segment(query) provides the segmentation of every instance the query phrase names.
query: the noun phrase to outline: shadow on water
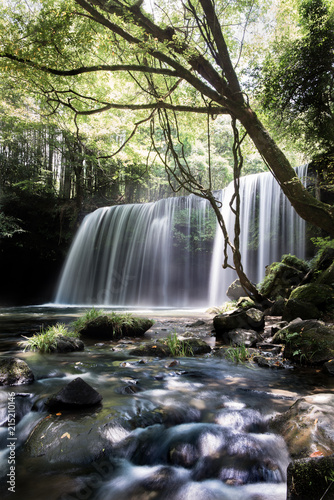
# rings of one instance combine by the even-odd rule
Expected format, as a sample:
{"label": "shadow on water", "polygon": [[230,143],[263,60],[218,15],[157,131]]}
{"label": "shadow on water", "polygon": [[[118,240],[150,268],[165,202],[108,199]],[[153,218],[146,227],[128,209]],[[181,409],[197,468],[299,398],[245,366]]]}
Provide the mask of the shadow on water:
{"label": "shadow on water", "polygon": [[[33,500],[68,500],[72,499],[111,500],[202,500],[218,499],[239,500],[282,500],[286,498],[286,472],[289,456],[283,439],[268,431],[267,421],[273,413],[284,411],[300,396],[321,389],[321,376],[315,372],[311,377],[298,370],[272,371],[258,368],[252,369],[213,358],[179,358],[175,364],[172,359],[145,358],[141,359],[129,356],[125,350],[110,342],[88,345],[84,352],[52,355],[21,351],[16,344],[21,335],[31,334],[42,325],[59,322],[69,323],[83,311],[79,309],[36,308],[0,309],[1,352],[3,356],[14,356],[25,360],[35,375],[35,382],[30,385],[3,388],[0,394],[0,456],[2,480],[2,498]],[[48,413],[44,404],[48,398],[78,376],[95,388],[103,397],[102,405],[81,413],[66,412]],[[16,417],[15,438],[15,493],[8,492],[9,459],[11,451],[7,424],[8,396],[14,392]]]}

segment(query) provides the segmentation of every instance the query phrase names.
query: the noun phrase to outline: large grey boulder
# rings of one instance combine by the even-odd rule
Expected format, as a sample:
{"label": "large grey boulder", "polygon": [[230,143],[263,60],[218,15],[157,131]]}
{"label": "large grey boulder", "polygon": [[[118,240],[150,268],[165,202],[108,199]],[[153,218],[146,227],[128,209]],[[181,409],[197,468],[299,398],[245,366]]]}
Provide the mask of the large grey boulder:
{"label": "large grey boulder", "polygon": [[228,288],[227,292],[226,293],[227,297],[228,297],[232,300],[237,300],[245,296],[245,291],[242,287],[240,281],[238,279],[231,283],[231,284]]}
{"label": "large grey boulder", "polygon": [[31,384],[34,380],[34,376],[31,370],[25,361],[21,359],[11,357],[0,360],[0,386],[14,386],[24,384]]}

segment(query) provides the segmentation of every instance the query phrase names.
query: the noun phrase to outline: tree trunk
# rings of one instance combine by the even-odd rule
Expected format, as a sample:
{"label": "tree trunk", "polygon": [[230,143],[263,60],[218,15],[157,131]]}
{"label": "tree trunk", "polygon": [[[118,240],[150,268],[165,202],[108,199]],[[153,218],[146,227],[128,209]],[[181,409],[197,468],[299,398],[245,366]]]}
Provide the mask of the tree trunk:
{"label": "tree trunk", "polygon": [[256,147],[293,207],[300,216],[308,222],[324,230],[334,238],[334,207],[318,200],[310,193],[305,188],[298,178],[285,155],[275,143],[266,130],[258,118],[255,112],[248,108],[236,104],[232,112],[245,128]]}

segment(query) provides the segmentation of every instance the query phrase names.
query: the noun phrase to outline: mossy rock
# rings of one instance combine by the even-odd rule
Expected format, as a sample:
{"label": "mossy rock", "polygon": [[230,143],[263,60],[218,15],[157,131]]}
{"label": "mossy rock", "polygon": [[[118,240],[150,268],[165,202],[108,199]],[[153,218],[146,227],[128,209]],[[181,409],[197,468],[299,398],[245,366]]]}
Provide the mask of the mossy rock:
{"label": "mossy rock", "polygon": [[334,304],[334,291],[332,287],[325,284],[309,283],[298,287],[293,290],[292,291],[283,311],[283,319],[288,321],[298,317],[305,319],[319,319],[324,314],[332,309]]}
{"label": "mossy rock", "polygon": [[179,340],[178,345],[178,353],[173,353],[168,345],[162,341],[154,342],[149,342],[141,345],[129,351],[130,355],[143,357],[144,356],[157,357],[161,358],[170,357],[176,357],[180,355],[179,353],[185,353],[186,356],[192,356],[206,354],[211,352],[211,347],[204,341],[200,339],[194,338],[188,338],[190,339]]}
{"label": "mossy rock", "polygon": [[314,304],[293,299],[289,299],[284,305],[282,313],[282,319],[289,322],[296,318],[300,318],[304,320],[313,319],[321,319],[322,313],[318,307]]}
{"label": "mossy rock", "polygon": [[287,496],[287,500],[306,500],[322,498],[329,500],[334,499],[334,491],[333,487],[329,488],[334,469],[334,457],[321,457],[317,458],[310,458],[297,460],[289,464],[287,471],[287,485],[288,489]]}
{"label": "mossy rock", "polygon": [[55,345],[50,345],[49,352],[65,353],[68,352],[83,351],[84,349],[84,344],[80,339],[73,337],[67,337],[62,335],[58,335],[55,341]]}
{"label": "mossy rock", "polygon": [[321,284],[326,284],[332,286],[330,287],[334,287],[334,262],[332,262],[332,263],[326,270],[321,273],[316,282],[316,283]]}
{"label": "mossy rock", "polygon": [[107,315],[101,315],[93,319],[87,321],[82,328],[77,331],[82,336],[102,340],[117,340],[123,337],[138,337],[143,336],[146,331],[152,327],[154,322],[152,320],[144,318],[134,318],[122,320],[121,316],[115,319],[115,316]]}
{"label": "mossy rock", "polygon": [[260,293],[266,297],[275,300],[281,297],[284,298],[288,298],[293,287],[297,286],[305,276],[309,269],[308,265],[302,260],[292,255],[284,255],[281,262],[275,262],[266,267],[266,275],[259,287]]}
{"label": "mossy rock", "polygon": [[189,351],[190,355],[199,355],[206,354],[211,352],[211,347],[204,341],[200,339],[194,338],[188,338],[190,339],[181,340],[181,345],[184,345],[187,350]]}
{"label": "mossy rock", "polygon": [[0,360],[0,386],[14,386],[24,384],[30,384],[34,382],[34,376],[31,370],[25,361],[17,358],[12,357]]}
{"label": "mossy rock", "polygon": [[163,358],[172,356],[171,351],[168,346],[160,342],[150,342],[137,346],[136,348],[129,350],[129,354],[133,356],[144,357],[142,356],[156,357]]}
{"label": "mossy rock", "polygon": [[272,341],[275,344],[285,344],[288,337],[292,334],[296,333],[300,334],[302,331],[306,331],[312,329],[317,329],[325,326],[325,322],[314,319],[304,320],[300,318],[296,318],[296,319],[292,321],[287,325],[277,331],[274,335]]}
{"label": "mossy rock", "polygon": [[291,323],[284,329],[276,333],[272,341],[285,343],[283,355],[286,358],[294,362],[309,365],[320,365],[334,358],[334,326],[329,326],[317,321],[297,321]]}
{"label": "mossy rock", "polygon": [[297,300],[303,302],[315,305],[321,309],[323,309],[328,306],[333,305],[334,301],[334,291],[332,287],[325,284],[310,283],[298,287],[293,290],[290,295],[289,299]]}

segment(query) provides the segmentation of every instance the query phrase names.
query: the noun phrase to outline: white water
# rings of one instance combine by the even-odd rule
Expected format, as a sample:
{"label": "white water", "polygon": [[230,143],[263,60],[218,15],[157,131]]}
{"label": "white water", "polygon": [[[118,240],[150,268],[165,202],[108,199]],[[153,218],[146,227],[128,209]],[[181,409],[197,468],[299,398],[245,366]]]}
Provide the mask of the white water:
{"label": "white water", "polygon": [[[281,190],[271,173],[263,173],[246,176],[240,179],[240,201],[241,205],[240,224],[241,228],[240,245],[243,266],[247,275],[253,282],[258,283],[263,279],[266,266],[280,259],[283,254],[290,253],[300,258],[305,258],[305,221],[299,217]],[[224,240],[221,231],[217,231],[214,244],[214,248],[211,265],[210,282],[210,304],[219,305],[226,299],[225,294],[228,287],[237,277],[235,272],[229,269],[224,270],[221,265],[224,246]],[[230,238],[233,238],[234,217],[229,205],[233,192],[233,187],[231,183],[223,192],[223,203],[222,210]],[[298,175],[306,186],[307,166],[302,166],[297,169]],[[232,263],[231,256],[228,262]]]}
{"label": "white water", "polygon": [[[223,257],[223,239],[219,227],[213,242],[212,227],[215,223],[213,213],[208,202],[191,194],[189,197],[163,199],[154,203],[127,205],[101,208],[86,216],[73,243],[63,270],[55,301],[59,304],[102,305],[177,307],[187,307],[219,305],[226,299],[226,291],[229,285],[236,277],[234,271],[222,269]],[[241,252],[245,271],[254,282],[259,282],[264,276],[265,266],[280,258],[283,253],[291,253],[303,259],[305,243],[305,222],[298,217],[271,174],[265,173],[252,175],[240,179],[241,215]],[[234,218],[229,206],[229,202],[233,193],[233,185],[229,185],[221,194],[223,202],[222,209],[231,239],[233,235]],[[306,167],[300,167],[297,174],[306,179]]]}

